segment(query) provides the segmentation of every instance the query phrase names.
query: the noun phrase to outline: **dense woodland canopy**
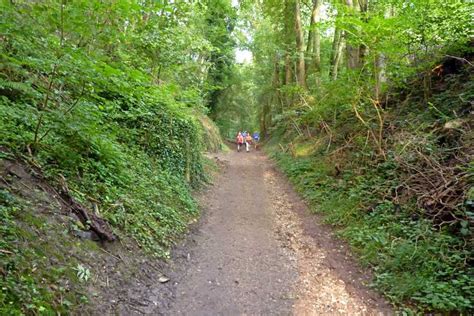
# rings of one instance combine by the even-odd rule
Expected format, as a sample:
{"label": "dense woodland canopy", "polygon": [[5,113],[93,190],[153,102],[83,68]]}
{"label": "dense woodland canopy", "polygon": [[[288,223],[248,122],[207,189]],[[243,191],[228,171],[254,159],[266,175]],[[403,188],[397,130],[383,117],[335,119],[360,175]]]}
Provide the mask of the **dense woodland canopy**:
{"label": "dense woodland canopy", "polygon": [[[388,84],[402,87],[413,74],[424,72],[438,60],[458,47],[464,47],[472,34],[470,29],[472,5],[465,1],[348,1],[322,1],[241,1],[238,29],[252,39],[245,46],[252,51],[254,58],[252,68],[255,78],[250,77],[245,67],[241,67],[245,78],[245,84],[253,84],[254,90],[250,89],[260,106],[260,128],[264,131],[270,128],[284,110],[306,102],[307,106],[300,109],[306,113],[330,108],[358,97],[362,103],[371,100],[382,102]],[[332,95],[327,96],[335,87],[339,98]],[[302,96],[312,96],[307,100]],[[248,93],[248,88],[241,93]],[[241,96],[234,93],[235,98]],[[252,104],[239,104],[243,106]]]}
{"label": "dense woodland canopy", "polygon": [[[98,207],[107,224],[85,222],[81,225],[99,225],[105,239],[130,237],[150,254],[167,258],[170,246],[198,211],[190,191],[206,181],[209,163],[201,153],[222,147],[216,123],[223,137],[232,139],[238,130],[259,130],[266,141],[266,148],[316,211],[323,213],[349,243],[363,264],[375,270],[374,286],[397,306],[415,311],[472,312],[474,308],[473,232],[474,221],[472,105],[474,100],[473,67],[472,1],[464,0],[274,0],[256,1],[204,0],[194,1],[70,0],[16,1],[1,1],[0,48],[0,159],[23,161],[64,196],[90,208]],[[2,184],[0,194],[1,209],[0,271],[5,285],[0,295],[0,312],[29,313],[57,310],[66,312],[85,302],[75,288],[52,291],[44,280],[57,285],[68,276],[64,270],[56,270],[50,258],[57,254],[40,255],[41,245],[35,245],[20,223],[27,222],[25,201]],[[236,63],[235,49],[252,51],[252,62]],[[39,268],[55,272],[37,278],[27,272]],[[57,258],[65,266],[77,263]]]}

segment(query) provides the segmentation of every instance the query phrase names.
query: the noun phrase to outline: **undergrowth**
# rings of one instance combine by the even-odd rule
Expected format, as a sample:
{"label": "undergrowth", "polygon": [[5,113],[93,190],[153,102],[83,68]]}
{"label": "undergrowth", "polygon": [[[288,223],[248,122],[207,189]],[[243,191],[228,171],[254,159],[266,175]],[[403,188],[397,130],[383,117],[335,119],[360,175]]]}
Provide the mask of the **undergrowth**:
{"label": "undergrowth", "polygon": [[[39,217],[33,212],[34,206],[3,189],[0,190],[0,273],[2,279],[0,297],[0,315],[14,315],[35,314],[48,315],[65,314],[73,306],[79,306],[88,301],[87,297],[79,287],[81,283],[74,268],[77,261],[74,257],[67,257],[68,265],[61,265],[57,262],[65,262],[67,255],[55,248],[51,248],[55,243],[48,238],[56,239],[64,234],[68,234],[67,230],[62,232],[59,227],[49,224],[45,218]],[[74,246],[64,239],[62,243],[63,247],[70,249]],[[56,235],[46,233],[54,231]],[[75,291],[70,290],[75,286]]]}
{"label": "undergrowth", "polygon": [[[316,109],[302,117],[296,117],[305,131],[305,123],[316,120],[322,124],[331,123],[316,136],[308,137],[285,126],[283,120],[276,126],[267,148],[299,192],[309,203],[312,210],[323,214],[326,221],[337,228],[338,235],[350,244],[362,264],[371,268],[376,273],[372,284],[397,306],[416,312],[452,312],[466,314],[474,312],[474,261],[472,193],[472,152],[472,131],[466,111],[467,100],[472,100],[472,82],[466,70],[433,83],[433,94],[426,103],[415,84],[407,93],[407,87],[397,93],[384,113],[385,120],[382,149],[372,142],[366,126],[362,125],[348,107],[326,112],[328,108]],[[375,130],[377,126],[375,119],[371,125]],[[327,101],[340,100],[338,96]],[[371,107],[363,110],[370,112]],[[384,158],[379,149],[383,150]]]}
{"label": "undergrowth", "polygon": [[347,240],[359,256],[363,264],[374,269],[376,277],[373,284],[397,305],[410,301],[422,308],[447,311],[452,310],[472,310],[474,299],[474,269],[467,264],[472,260],[471,249],[464,239],[451,235],[447,227],[440,229],[434,228],[431,221],[412,217],[414,205],[410,204],[402,206],[394,205],[390,200],[381,198],[378,193],[385,191],[393,185],[394,168],[386,165],[375,168],[368,167],[363,171],[363,175],[358,175],[351,171],[345,171],[340,178],[335,178],[330,171],[333,167],[330,162],[325,162],[324,157],[299,158],[296,162],[291,155],[276,152],[274,156],[302,196],[309,201],[313,210],[324,214],[327,222],[338,227],[340,236]]}
{"label": "undergrowth", "polygon": [[[55,3],[21,1],[0,3],[2,17],[0,55],[0,155],[29,165],[58,191],[64,189],[91,212],[107,220],[116,236],[123,240],[132,237],[145,252],[152,256],[166,258],[173,241],[185,231],[188,222],[199,213],[191,192],[207,181],[202,152],[206,149],[220,149],[220,138],[217,128],[206,117],[205,80],[194,56],[212,48],[201,36],[203,43],[188,47],[190,42],[197,40],[194,30],[200,28],[199,21],[186,20],[186,29],[176,20],[167,18],[166,10],[174,8],[176,4],[96,1]],[[33,236],[20,237],[18,225],[23,219],[14,215],[24,202],[13,204],[2,200],[2,228],[6,233],[1,249],[18,253],[17,267],[10,269],[6,261],[1,267],[4,280],[0,312],[14,306],[19,313],[37,314],[50,309],[60,312],[68,308],[55,301],[61,290],[57,287],[47,290],[41,279],[32,279],[30,263],[43,258],[37,250],[17,249],[19,241]],[[193,13],[193,4],[179,5],[187,19]],[[169,50],[169,56],[158,53],[160,49]],[[163,48],[166,43],[174,48]],[[191,78],[183,81],[184,74]],[[43,272],[44,266],[36,268]]]}
{"label": "undergrowth", "polygon": [[[137,109],[129,111],[125,115],[120,112],[106,113],[94,107],[77,107],[70,115],[64,116],[60,113],[47,113],[52,117],[43,119],[49,132],[39,145],[33,158],[25,157],[41,168],[47,179],[58,184],[61,177],[65,178],[72,193],[78,200],[90,206],[94,204],[99,205],[101,214],[115,227],[118,234],[122,231],[132,235],[145,249],[160,256],[167,256],[167,250],[172,239],[185,229],[188,218],[196,214],[197,210],[190,193],[191,187],[198,187],[205,179],[202,167],[200,125],[191,118],[181,117],[163,106],[150,109],[144,114]],[[0,101],[0,111],[5,114],[0,126],[1,145],[20,155],[33,141],[34,127],[39,115],[36,109],[22,100],[13,101],[3,97]]]}
{"label": "undergrowth", "polygon": [[[204,99],[194,85],[180,85],[171,80],[158,85],[147,67],[148,57],[139,58],[142,47],[134,42],[140,36],[145,36],[150,29],[137,29],[112,53],[107,45],[92,41],[83,46],[78,45],[74,40],[85,41],[93,37],[85,26],[58,43],[58,34],[49,32],[50,22],[48,13],[61,8],[25,3],[14,5],[4,3],[2,15],[7,22],[1,29],[4,35],[0,52],[0,114],[0,147],[36,167],[57,188],[67,185],[70,193],[87,207],[95,210],[111,223],[116,234],[130,234],[148,253],[166,257],[171,241],[184,230],[189,218],[198,213],[190,191],[205,182],[202,152],[205,148],[219,148],[220,139],[217,130],[210,121],[205,119]],[[61,27],[71,27],[70,23],[94,18],[88,16],[72,15],[80,4],[72,4],[64,8],[72,19]],[[22,19],[22,15],[35,9],[42,27],[33,28],[33,21]],[[90,4],[93,8],[107,11],[107,4]],[[133,7],[133,11],[122,11],[116,14],[135,14],[139,8]],[[204,143],[203,136],[213,132],[213,139]],[[112,24],[110,31],[117,31]]]}

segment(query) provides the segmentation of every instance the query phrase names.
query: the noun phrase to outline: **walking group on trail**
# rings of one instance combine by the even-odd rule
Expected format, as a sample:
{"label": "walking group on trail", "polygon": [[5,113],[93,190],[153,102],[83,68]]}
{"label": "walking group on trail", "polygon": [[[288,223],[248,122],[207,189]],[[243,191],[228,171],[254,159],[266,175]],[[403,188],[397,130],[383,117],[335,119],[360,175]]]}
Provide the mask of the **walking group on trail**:
{"label": "walking group on trail", "polygon": [[251,134],[246,131],[243,132],[239,131],[236,137],[237,147],[237,151],[240,152],[240,148],[245,145],[246,151],[247,153],[248,151],[249,153],[251,144],[253,143],[255,147],[255,149],[257,148],[257,144],[260,138],[259,133],[260,132],[254,132],[252,136]]}

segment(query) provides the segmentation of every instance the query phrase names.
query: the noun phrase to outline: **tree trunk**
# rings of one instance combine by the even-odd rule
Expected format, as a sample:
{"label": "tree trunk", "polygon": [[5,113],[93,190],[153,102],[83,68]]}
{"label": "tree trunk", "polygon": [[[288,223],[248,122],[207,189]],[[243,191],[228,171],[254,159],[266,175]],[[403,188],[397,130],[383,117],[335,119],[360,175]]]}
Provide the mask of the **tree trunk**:
{"label": "tree trunk", "polygon": [[264,137],[268,136],[268,129],[271,125],[272,123],[271,110],[271,105],[272,97],[269,98],[271,99],[265,98],[266,99],[263,106],[262,113],[260,119],[260,130],[262,137]]}
{"label": "tree trunk", "polygon": [[306,76],[309,72],[312,68],[316,76],[316,83],[319,87],[320,81],[319,75],[321,63],[320,50],[320,35],[319,30],[315,28],[319,20],[319,15],[321,0],[313,0],[313,5],[311,14],[310,29],[308,36],[308,40],[306,54],[307,52],[307,57],[311,57],[311,62],[306,64]]}
{"label": "tree trunk", "polygon": [[358,67],[359,65],[360,54],[359,53],[359,47],[355,47],[349,44],[346,45],[347,59],[347,67],[350,69],[354,69]]}
{"label": "tree trunk", "polygon": [[[386,56],[382,53],[377,53],[375,57],[374,65],[375,85],[375,92],[374,90],[376,100],[379,100],[382,88],[382,85],[387,82],[386,71]],[[384,17],[388,19],[392,17],[394,13],[393,11],[393,7],[390,6],[386,11],[384,15]]]}
{"label": "tree trunk", "polygon": [[304,48],[303,50],[304,43],[303,32],[301,20],[300,4],[300,0],[295,0],[294,8],[295,12],[295,28],[296,44],[297,56],[296,73],[296,77],[298,85],[306,89],[305,61],[304,56]]}
{"label": "tree trunk", "polygon": [[278,53],[275,54],[274,69],[274,73],[272,82],[272,86],[275,92],[274,91],[277,100],[276,100],[279,105],[280,105],[278,108],[278,112],[283,112],[283,106],[282,97],[280,91],[280,62],[280,57]]}
{"label": "tree trunk", "polygon": [[374,65],[375,83],[375,100],[379,100],[381,92],[382,84],[386,82],[385,67],[385,56],[382,54],[378,53],[375,57]]}
{"label": "tree trunk", "polygon": [[[354,36],[346,33],[346,36],[349,40],[349,41],[346,41],[347,64],[348,69],[354,69],[358,67],[360,63],[359,62],[359,47],[350,44],[350,38]],[[350,11],[357,11],[357,10],[359,6],[356,0],[355,0],[356,2],[353,2],[353,0],[345,0],[346,4],[349,8]]]}
{"label": "tree trunk", "polygon": [[287,85],[291,84],[292,80],[292,63],[289,51],[286,51],[285,54],[285,85]]}
{"label": "tree trunk", "polygon": [[333,80],[337,79],[338,69],[341,58],[343,45],[342,32],[342,30],[336,27],[334,34],[334,36],[331,53],[331,59],[330,76]]}
{"label": "tree trunk", "polygon": [[[293,72],[292,70],[293,66],[293,62],[289,52],[288,49],[285,53],[284,72],[284,85],[288,85],[292,84],[293,80]],[[288,92],[284,92],[283,94],[282,92],[282,97],[287,107],[291,105],[292,101],[292,99]]]}
{"label": "tree trunk", "polygon": [[[313,63],[316,72],[320,72],[321,64],[321,57],[320,44],[321,40],[320,37],[320,33],[318,29],[313,29],[314,34],[313,39]],[[320,0],[313,0],[313,7],[312,16],[314,19],[312,18],[312,24],[317,24],[319,21],[320,17],[319,17],[321,2]]]}
{"label": "tree trunk", "polygon": [[[358,0],[360,12],[362,17],[362,22],[367,22],[367,17],[366,15],[368,11],[368,0]],[[368,48],[365,44],[360,44],[358,49],[359,53],[359,65],[362,67],[368,54]]]}
{"label": "tree trunk", "polygon": [[[313,38],[313,32],[311,29],[308,33],[307,45],[306,50],[306,58],[312,58],[313,46],[314,43]],[[305,72],[306,76],[308,76],[311,69],[310,70],[311,63],[306,62],[305,65]]]}

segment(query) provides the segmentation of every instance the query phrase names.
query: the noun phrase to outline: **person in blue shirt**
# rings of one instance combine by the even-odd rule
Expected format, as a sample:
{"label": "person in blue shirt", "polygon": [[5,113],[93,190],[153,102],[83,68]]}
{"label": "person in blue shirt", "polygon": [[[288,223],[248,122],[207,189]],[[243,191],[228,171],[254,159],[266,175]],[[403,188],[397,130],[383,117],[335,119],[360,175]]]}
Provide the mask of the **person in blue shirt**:
{"label": "person in blue shirt", "polygon": [[259,142],[260,136],[259,132],[257,131],[256,130],[253,134],[253,136],[252,136],[254,141],[255,149],[257,149],[257,143]]}

